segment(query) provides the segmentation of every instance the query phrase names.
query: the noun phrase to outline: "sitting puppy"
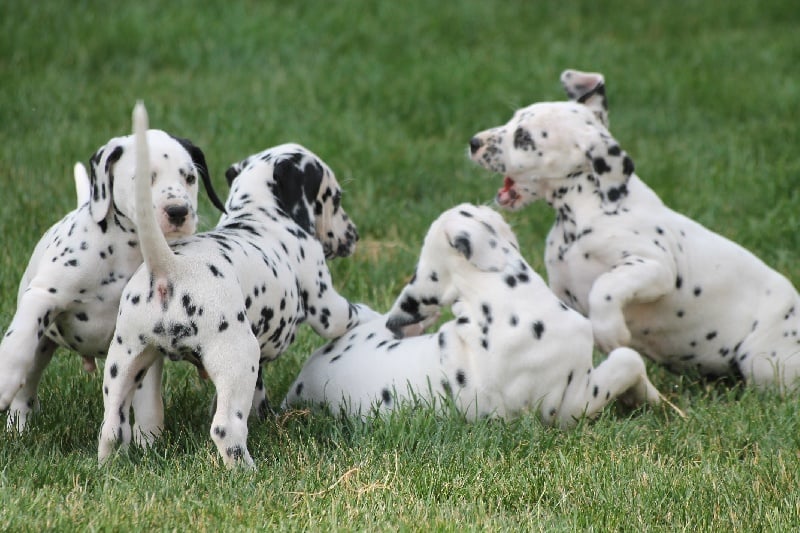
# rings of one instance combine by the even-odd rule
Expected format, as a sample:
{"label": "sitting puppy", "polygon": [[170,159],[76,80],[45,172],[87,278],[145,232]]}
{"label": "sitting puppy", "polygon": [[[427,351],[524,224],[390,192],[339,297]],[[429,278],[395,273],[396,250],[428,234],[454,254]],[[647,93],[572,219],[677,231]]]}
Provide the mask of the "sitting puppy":
{"label": "sitting puppy", "polygon": [[800,370],[800,299],[791,283],[748,251],[669,208],[635,175],[633,162],[609,132],[604,81],[601,74],[565,71],[560,79],[571,101],[537,103],[517,111],[507,124],[478,133],[470,141],[471,159],[487,169],[505,175],[503,188],[497,194],[498,205],[515,210],[541,198],[556,210],[556,220],[547,239],[545,259],[551,289],[571,306],[590,318],[597,343],[604,351],[629,345],[676,372],[696,371],[712,376],[735,375],[758,387],[775,386],[782,391],[793,389]]}
{"label": "sitting puppy", "polygon": [[[42,374],[57,347],[62,346],[82,354],[86,370],[94,370],[94,357],[104,357],[110,342],[122,288],[142,261],[133,214],[133,185],[135,153],[132,136],[113,138],[90,158],[91,177],[81,163],[73,170],[79,206],[47,231],[36,246],[20,284],[17,310],[0,346],[0,410],[9,409],[7,428],[21,431],[25,428],[29,414],[37,404],[37,390]],[[198,177],[202,180],[213,203],[222,210],[222,204],[212,188],[203,152],[188,140],[176,138],[158,129],[147,132],[147,143],[159,159],[154,164],[151,182],[160,230],[169,240],[194,233],[196,228]],[[160,374],[156,370],[138,395],[142,405],[137,405],[137,422],[151,427],[160,424],[150,402],[160,402]]]}
{"label": "sitting puppy", "polygon": [[[386,318],[362,325],[312,354],[291,387],[282,405],[286,407],[310,401],[329,405],[335,410],[364,415],[374,406],[385,411],[410,398],[431,402],[442,396],[452,397],[455,407],[469,419],[488,416],[510,418],[534,408],[544,423],[569,428],[582,416],[593,416],[617,396],[624,396],[635,404],[659,402],[660,395],[647,378],[644,362],[634,350],[623,348],[616,350],[596,369],[592,362],[593,341],[590,322],[563,304],[519,254],[516,238],[501,216],[489,208],[463,204],[445,212],[432,225],[425,238],[414,277],[403,290]],[[442,306],[451,306],[455,318],[442,326],[437,333],[397,339],[400,328],[428,319]]]}
{"label": "sitting puppy", "polygon": [[247,419],[261,362],[277,358],[294,340],[296,328],[306,320],[317,333],[329,339],[376,315],[364,306],[351,304],[334,290],[325,257],[346,256],[353,252],[358,233],[340,205],[341,191],[331,170],[315,155],[298,144],[283,145],[261,152],[231,167],[226,174],[231,186],[225,214],[213,230],[180,240],[172,251],[160,231],[151,206],[150,191],[138,177],[150,174],[143,135],[148,119],[141,103],[134,109],[134,127],[138,153],[136,199],[139,234],[144,263],[125,288],[104,372],[103,393],[105,411],[97,455],[102,463],[117,445],[125,446],[130,440],[129,411],[132,394],[152,364],[164,356],[191,361],[209,375],[218,393],[211,435],[226,465],[254,465],[247,448]]}

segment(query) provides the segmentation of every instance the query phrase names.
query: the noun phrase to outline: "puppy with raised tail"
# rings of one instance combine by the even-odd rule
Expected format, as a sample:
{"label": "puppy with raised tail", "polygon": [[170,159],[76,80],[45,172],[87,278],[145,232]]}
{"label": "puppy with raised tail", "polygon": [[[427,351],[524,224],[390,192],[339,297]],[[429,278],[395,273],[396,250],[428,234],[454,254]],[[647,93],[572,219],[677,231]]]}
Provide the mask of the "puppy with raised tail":
{"label": "puppy with raised tail", "polygon": [[[545,424],[568,428],[583,416],[591,417],[619,396],[634,404],[659,403],[660,395],[647,377],[643,360],[634,350],[623,348],[616,350],[595,369],[592,361],[593,343],[591,323],[559,300],[519,253],[516,238],[501,216],[490,208],[464,204],[444,212],[431,226],[425,238],[415,274],[396,301],[388,315],[358,327],[315,352],[306,363],[285,397],[283,408],[308,403],[323,404],[352,415],[368,415],[374,407],[385,412],[410,399],[432,403],[448,397],[469,420],[487,416],[510,418],[529,410],[536,412]],[[442,325],[437,333],[398,339],[402,328],[430,319],[442,307],[452,306],[454,319]]]}
{"label": "puppy with raised tail", "polygon": [[148,127],[145,106],[137,104],[133,116],[137,153],[136,210],[144,263],[125,288],[105,369],[103,384],[104,418],[100,433],[98,455],[102,463],[117,446],[125,447],[131,439],[129,416],[131,397],[154,363],[166,357],[190,361],[206,372],[216,387],[217,401],[210,432],[225,465],[254,466],[247,448],[247,423],[261,363],[278,357],[294,340],[297,327],[304,321],[325,338],[335,338],[375,313],[364,306],[350,303],[335,291],[325,259],[351,254],[358,234],[341,206],[341,192],[332,172],[315,154],[296,144],[281,145],[252,156],[232,166],[226,173],[231,188],[224,215],[213,230],[177,241],[172,249],[159,231],[146,183],[152,159],[148,157],[142,133]]}

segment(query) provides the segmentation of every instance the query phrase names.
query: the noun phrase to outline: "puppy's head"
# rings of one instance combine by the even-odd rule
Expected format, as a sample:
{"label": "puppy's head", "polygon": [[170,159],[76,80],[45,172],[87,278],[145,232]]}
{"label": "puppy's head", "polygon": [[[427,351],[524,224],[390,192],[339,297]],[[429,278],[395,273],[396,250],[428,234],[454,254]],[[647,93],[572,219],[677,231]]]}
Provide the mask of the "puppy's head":
{"label": "puppy's head", "polygon": [[509,226],[497,212],[488,207],[462,204],[443,213],[431,226],[425,238],[414,276],[404,288],[388,314],[387,327],[398,335],[403,327],[425,320],[435,314],[440,307],[452,305],[459,297],[463,286],[478,282],[473,274],[477,272],[502,272],[519,256],[517,239]]}
{"label": "puppy's head", "polygon": [[263,191],[263,179],[256,182],[252,181],[252,176],[260,177],[266,174],[266,183],[269,192],[278,206],[304,230],[317,238],[322,245],[326,258],[343,257],[353,254],[358,238],[356,227],[341,206],[342,191],[331,169],[317,156],[303,146],[296,144],[283,144],[254,155],[230,167],[226,172],[226,177],[233,190],[227,206],[231,216],[248,207],[254,195],[263,194],[253,187]]}
{"label": "puppy's head", "polygon": [[570,102],[541,102],[516,111],[507,124],[476,133],[470,141],[470,158],[480,166],[504,176],[504,182],[496,197],[497,204],[508,209],[519,209],[539,198],[549,200],[571,182],[583,177],[602,198],[614,201],[625,193],[625,184],[633,171],[633,163],[609,132],[604,80],[601,74],[566,70],[560,78]]}
{"label": "puppy's head", "polygon": [[[153,207],[163,234],[170,240],[195,233],[197,223],[198,180],[202,181],[214,205],[223,210],[223,207],[211,185],[207,166],[203,152],[188,140],[174,137],[160,130],[148,130],[147,137],[150,152]],[[133,136],[113,138],[93,154],[90,161],[90,208],[93,220],[104,225],[107,216],[115,210],[135,221],[135,207],[133,181],[135,174],[135,148]]]}

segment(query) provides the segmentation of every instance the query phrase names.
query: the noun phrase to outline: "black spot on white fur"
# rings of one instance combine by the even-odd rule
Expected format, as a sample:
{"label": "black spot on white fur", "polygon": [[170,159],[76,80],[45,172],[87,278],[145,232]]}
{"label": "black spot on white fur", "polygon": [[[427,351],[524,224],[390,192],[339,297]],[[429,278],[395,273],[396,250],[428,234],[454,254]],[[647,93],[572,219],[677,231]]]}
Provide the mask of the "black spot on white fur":
{"label": "black spot on white fur", "polygon": [[470,259],[472,256],[472,245],[468,234],[462,233],[456,237],[452,243],[452,246],[462,254],[466,259]]}

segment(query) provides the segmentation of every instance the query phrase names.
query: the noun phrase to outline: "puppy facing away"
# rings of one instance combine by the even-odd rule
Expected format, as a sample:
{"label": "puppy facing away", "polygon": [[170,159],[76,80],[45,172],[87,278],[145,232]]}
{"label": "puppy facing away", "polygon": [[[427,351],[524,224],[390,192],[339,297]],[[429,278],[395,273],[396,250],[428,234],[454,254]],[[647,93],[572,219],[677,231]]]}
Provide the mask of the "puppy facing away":
{"label": "puppy facing away", "polygon": [[341,206],[341,191],[331,170],[315,155],[298,144],[281,145],[255,155],[231,167],[226,174],[231,186],[225,214],[213,230],[179,240],[171,250],[158,228],[148,189],[138,177],[150,175],[143,134],[148,124],[145,108],[139,103],[133,113],[138,157],[136,199],[140,244],[145,263],[128,282],[121,300],[114,338],[109,349],[103,380],[104,418],[99,440],[98,458],[102,463],[116,447],[130,443],[131,430],[128,418],[132,394],[148,373],[148,368],[164,356],[191,361],[207,373],[217,389],[216,408],[210,432],[225,465],[253,466],[247,447],[247,416],[250,411],[260,363],[277,358],[294,340],[296,328],[305,321],[322,337],[335,338],[361,321],[376,316],[368,307],[348,302],[334,290],[325,258],[351,254],[357,241],[356,229]]}
{"label": "puppy facing away", "polygon": [[548,235],[545,261],[551,289],[571,306],[590,318],[597,343],[605,351],[629,345],[676,372],[695,372],[715,376],[734,375],[759,388],[795,389],[800,367],[800,298],[791,283],[747,250],[669,208],[635,175],[633,162],[609,131],[603,75],[567,70],[560,77],[570,101],[537,103],[517,111],[507,124],[477,133],[470,141],[471,158],[486,169],[504,175],[504,185],[495,198],[501,207],[515,210],[541,198],[556,211],[556,221]]}
{"label": "puppy facing away", "polygon": [[[9,409],[6,426],[10,430],[24,431],[29,414],[38,405],[37,390],[42,375],[58,345],[83,355],[86,369],[94,370],[94,357],[104,358],[113,332],[118,304],[124,285],[142,261],[134,215],[133,188],[135,151],[132,136],[114,138],[95,152],[90,161],[90,176],[82,164],[77,164],[73,170],[79,206],[50,228],[38,242],[20,282],[16,312],[0,344],[0,410]],[[159,229],[169,240],[194,233],[197,220],[198,177],[203,183],[216,207],[223,207],[212,188],[203,152],[188,140],[174,137],[160,130],[149,130],[147,134],[147,143],[155,158],[149,182],[153,191],[153,205],[158,217]],[[160,401],[160,375],[156,370],[137,396],[137,419],[158,426],[150,402]]]}
{"label": "puppy facing away", "polygon": [[[636,352],[627,348],[616,349],[596,369],[592,363],[593,341],[590,321],[562,303],[520,255],[515,235],[499,214],[489,208],[463,204],[444,212],[431,226],[425,238],[414,277],[402,291],[388,315],[359,326],[314,353],[305,364],[283,401],[283,408],[308,403],[323,404],[352,415],[366,415],[375,407],[385,412],[410,399],[432,403],[447,397],[470,420],[491,415],[508,419],[528,410],[534,410],[545,424],[570,428],[581,416],[593,416],[620,395],[635,404],[659,403],[660,395],[647,378],[644,362]],[[446,306],[452,306],[454,319],[442,325],[437,333],[398,339],[401,328],[426,320]]]}

